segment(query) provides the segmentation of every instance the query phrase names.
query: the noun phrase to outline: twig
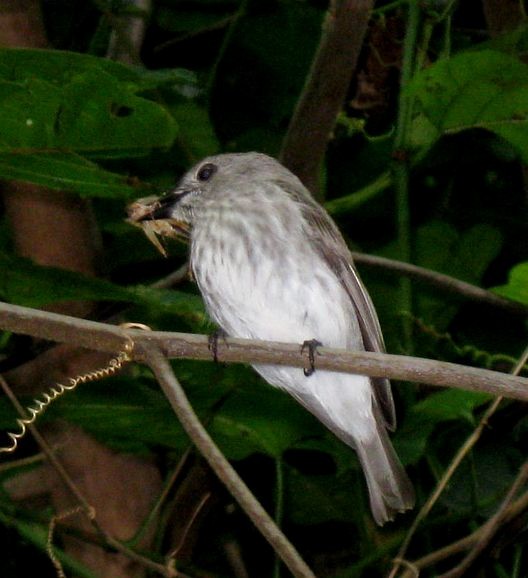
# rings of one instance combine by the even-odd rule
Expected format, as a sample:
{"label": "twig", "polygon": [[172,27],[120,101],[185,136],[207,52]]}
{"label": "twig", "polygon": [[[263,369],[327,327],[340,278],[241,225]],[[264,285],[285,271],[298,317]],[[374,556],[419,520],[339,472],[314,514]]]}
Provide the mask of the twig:
{"label": "twig", "polygon": [[[487,524],[485,524],[469,535],[429,554],[412,562],[414,567],[420,569],[426,568],[449,557],[469,549],[469,548],[478,543]],[[508,507],[505,516],[505,523],[509,522],[518,516],[528,508],[528,492],[526,492]],[[410,576],[406,573],[403,578]]]}
{"label": "twig", "polygon": [[504,523],[509,508],[519,490],[523,487],[528,479],[528,460],[522,466],[517,477],[496,513],[492,516],[482,528],[479,541],[475,543],[472,549],[462,561],[455,567],[449,571],[438,577],[440,578],[458,578],[464,574],[478,557],[487,547],[500,528]]}
{"label": "twig", "polygon": [[[407,263],[412,261],[412,248],[409,193],[410,169],[409,163],[408,138],[412,120],[414,97],[408,93],[407,87],[415,71],[415,55],[421,11],[418,0],[411,0],[408,4],[408,16],[403,51],[398,110],[393,149],[393,161],[391,169],[395,194],[397,235],[399,254],[399,258]],[[403,277],[399,280],[400,296],[400,307],[402,311],[412,313],[413,307],[413,295],[412,286],[408,278]],[[404,318],[402,330],[403,347],[406,352],[412,352],[412,328],[408,318]]]}
{"label": "twig", "polygon": [[160,289],[165,289],[173,287],[177,285],[186,279],[189,275],[189,264],[185,263],[184,265],[180,266],[177,270],[165,277],[149,285],[153,288]]}
{"label": "twig", "polygon": [[[69,475],[60,461],[59,461],[54,452],[47,442],[38,431],[34,424],[29,424],[27,427],[40,448],[65,485],[74,497],[78,504],[81,504],[86,515],[91,516],[93,509],[84,497]],[[0,374],[0,386],[4,393],[8,398],[22,419],[29,417],[24,408],[20,403],[4,377]]]}
{"label": "twig", "polygon": [[[72,343],[82,347],[113,353],[122,349],[129,335],[135,342],[134,359],[140,361],[144,359],[149,346],[154,345],[162,350],[166,357],[210,360],[209,339],[204,335],[164,332],[129,330],[125,333],[119,327],[4,303],[0,303],[0,328],[53,341]],[[422,358],[378,353],[342,350],[320,347],[318,351],[316,364],[318,368],[422,383],[432,385],[484,392],[519,400],[528,401],[528,379],[489,370]],[[218,342],[217,357],[223,362],[254,363],[305,367],[306,361],[299,344],[290,344],[230,338]]]}
{"label": "twig", "polygon": [[262,534],[269,542],[296,578],[315,578],[315,576],[291,544],[278,528],[271,518],[252,494],[233,468],[214,443],[198,419],[162,351],[155,346],[149,346],[145,351],[145,361],[151,368],[183,427],[193,442],[214,471],[256,526]]}
{"label": "twig", "polygon": [[[405,556],[410,543],[419,525],[427,516],[447,485],[460,464],[479,439],[490,418],[496,411],[503,399],[503,396],[498,396],[490,405],[480,420],[478,425],[472,433],[466,440],[454,457],[439,481],[434,491],[418,513],[401,546],[395,559],[393,567],[388,578],[394,578]],[[512,375],[517,375],[525,365],[528,359],[528,346],[521,356],[518,362],[512,371]],[[408,576],[408,572],[405,572],[404,578]]]}
{"label": "twig", "polygon": [[315,192],[318,184],[320,171],[329,137],[334,127],[337,115],[343,104],[365,36],[368,22],[373,5],[373,0],[332,0],[323,27],[321,40],[305,85],[294,112],[283,143],[280,158],[281,162],[296,174],[310,191]]}
{"label": "twig", "polygon": [[140,53],[146,30],[147,20],[152,10],[152,4],[151,0],[132,0],[128,5],[123,13],[114,14],[103,7],[103,12],[112,26],[107,55],[108,58],[127,64],[136,65],[141,65]]}
{"label": "twig", "polygon": [[441,273],[420,267],[412,264],[377,256],[360,253],[352,252],[353,259],[358,264],[403,275],[415,280],[441,289],[448,293],[484,304],[496,307],[517,315],[528,316],[528,305],[504,298],[487,290]]}
{"label": "twig", "polygon": [[[128,548],[120,542],[108,534],[97,522],[94,510],[70,476],[47,442],[40,434],[34,425],[27,426],[35,440],[62,481],[69,490],[75,499],[89,519],[91,524],[106,544],[115,550],[134,560],[145,567],[155,571],[160,574],[171,578],[176,575],[170,572],[166,567]],[[28,417],[23,408],[2,375],[0,375],[0,386],[12,403],[21,417]]]}

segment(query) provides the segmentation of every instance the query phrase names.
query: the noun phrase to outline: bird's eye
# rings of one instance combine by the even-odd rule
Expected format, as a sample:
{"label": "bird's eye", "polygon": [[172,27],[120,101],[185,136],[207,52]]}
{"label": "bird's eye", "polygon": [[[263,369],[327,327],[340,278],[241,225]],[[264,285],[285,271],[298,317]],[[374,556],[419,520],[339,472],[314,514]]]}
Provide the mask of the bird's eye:
{"label": "bird's eye", "polygon": [[217,166],[211,163],[206,163],[198,170],[197,175],[198,180],[203,182],[208,181],[217,170]]}

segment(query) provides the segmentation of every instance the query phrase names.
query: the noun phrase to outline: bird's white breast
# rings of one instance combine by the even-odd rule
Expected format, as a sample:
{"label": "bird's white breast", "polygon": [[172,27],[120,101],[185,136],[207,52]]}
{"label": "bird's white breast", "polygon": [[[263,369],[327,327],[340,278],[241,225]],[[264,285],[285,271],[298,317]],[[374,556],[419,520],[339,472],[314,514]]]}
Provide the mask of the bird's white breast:
{"label": "bird's white breast", "polygon": [[288,217],[288,226],[265,213],[267,220],[246,213],[242,218],[228,214],[218,214],[206,231],[198,228],[194,231],[191,248],[191,258],[194,274],[211,316],[230,336],[289,342],[300,342],[310,339],[317,339],[329,347],[363,348],[356,316],[349,298],[340,282],[324,260],[313,248],[300,230],[300,215],[291,214],[291,208]]}

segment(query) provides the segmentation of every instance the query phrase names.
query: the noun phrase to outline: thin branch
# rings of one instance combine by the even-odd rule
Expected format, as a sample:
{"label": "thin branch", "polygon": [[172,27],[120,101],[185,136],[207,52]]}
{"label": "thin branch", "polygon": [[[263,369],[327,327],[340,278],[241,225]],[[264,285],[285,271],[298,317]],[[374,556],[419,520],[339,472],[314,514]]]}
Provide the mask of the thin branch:
{"label": "thin branch", "polygon": [[[74,497],[78,504],[82,505],[84,513],[90,518],[92,517],[93,508],[84,497],[63,466],[48,443],[41,435],[34,424],[28,424],[28,428],[36,442],[59,477]],[[17,412],[22,419],[27,419],[28,415],[25,409],[20,403],[5,379],[0,374],[0,386],[6,396],[15,408]]]}
{"label": "thin branch", "polygon": [[361,265],[365,265],[373,268],[396,273],[409,277],[414,280],[436,287],[461,298],[469,299],[480,303],[496,307],[517,315],[528,316],[528,305],[507,299],[487,290],[441,273],[420,267],[412,264],[377,256],[354,252],[352,254],[355,262]]}
{"label": "thin branch", "polygon": [[188,263],[185,263],[175,271],[167,276],[149,285],[153,288],[160,289],[165,289],[173,287],[179,284],[189,277],[190,272]]}
{"label": "thin branch", "polygon": [[278,528],[271,518],[252,494],[233,468],[214,443],[196,415],[162,351],[154,345],[146,347],[144,353],[144,359],[155,375],[183,427],[193,442],[214,471],[266,539],[272,546],[296,578],[316,578],[291,544]]}
{"label": "thin branch", "polygon": [[[148,348],[153,345],[161,349],[166,357],[211,360],[208,336],[191,334],[132,330],[125,332],[119,327],[4,303],[0,303],[0,328],[6,330],[54,341],[65,342],[92,349],[114,353],[121,350],[126,343],[128,334],[135,342],[133,355],[136,360],[144,360]],[[489,370],[422,358],[378,353],[325,348],[317,349],[316,368],[362,374],[374,377],[384,377],[439,386],[484,392],[528,402],[528,379]],[[230,338],[218,342],[218,359],[223,362],[270,364],[304,368],[309,363],[299,344],[290,344]]]}
{"label": "thin branch", "polygon": [[146,31],[147,21],[152,9],[152,0],[134,0],[127,5],[123,13],[114,14],[103,6],[102,10],[108,20],[113,28],[110,36],[107,57],[113,60],[127,64],[140,66],[141,62],[140,54],[144,38]]}
{"label": "thin branch", "polygon": [[[405,557],[409,545],[420,523],[425,519],[444,490],[462,461],[475,445],[480,438],[484,429],[488,424],[490,419],[496,411],[503,400],[503,396],[500,396],[493,400],[481,418],[477,426],[457,452],[446,470],[439,481],[434,491],[420,510],[417,515],[403,542],[395,559],[393,568],[389,575],[389,578],[394,578]],[[512,375],[517,375],[525,365],[528,359],[528,346],[519,359],[512,371]],[[409,577],[409,572],[405,572],[404,578]]]}
{"label": "thin branch", "polygon": [[[66,486],[82,509],[104,544],[123,554],[141,565],[169,578],[173,578],[177,574],[170,569],[134,551],[126,546],[106,532],[98,522],[94,508],[88,502],[45,439],[40,434],[34,425],[30,424],[28,428],[37,443],[47,458],[50,464],[55,470],[61,480]],[[7,383],[4,378],[0,375],[0,387],[12,403],[21,417],[26,418],[27,414]]]}
{"label": "thin branch", "polygon": [[330,135],[334,127],[337,115],[343,104],[365,36],[368,22],[373,6],[373,0],[332,0],[323,27],[322,37],[304,88],[297,104],[285,137],[280,155],[281,162],[296,174],[310,191],[316,192],[322,163]]}
{"label": "thin branch", "polygon": [[442,575],[438,578],[458,578],[463,575],[467,571],[482,552],[486,549],[493,538],[504,523],[510,506],[519,490],[525,485],[528,478],[528,460],[522,466],[517,477],[496,513],[491,517],[481,529],[481,535],[479,540],[465,558],[455,567]]}
{"label": "thin branch", "polygon": [[[408,137],[412,119],[414,98],[407,88],[415,70],[415,61],[416,45],[420,23],[421,9],[417,0],[408,3],[408,16],[403,51],[398,110],[393,147],[393,161],[391,169],[395,194],[397,236],[399,256],[403,261],[408,262],[412,260],[412,248],[409,192],[410,170],[408,150]],[[412,313],[413,307],[413,295],[412,286],[408,278],[399,278],[399,285],[400,307],[402,311]],[[404,350],[412,353],[412,330],[409,318],[403,318],[402,323],[402,337]]]}
{"label": "thin branch", "polygon": [[[479,542],[483,533],[486,529],[486,523],[469,535],[429,554],[412,562],[413,567],[420,570],[431,566],[454,555],[467,550]],[[509,506],[505,514],[505,523],[509,523],[528,509],[528,492],[526,492]],[[411,578],[411,574],[405,573],[403,578]]]}

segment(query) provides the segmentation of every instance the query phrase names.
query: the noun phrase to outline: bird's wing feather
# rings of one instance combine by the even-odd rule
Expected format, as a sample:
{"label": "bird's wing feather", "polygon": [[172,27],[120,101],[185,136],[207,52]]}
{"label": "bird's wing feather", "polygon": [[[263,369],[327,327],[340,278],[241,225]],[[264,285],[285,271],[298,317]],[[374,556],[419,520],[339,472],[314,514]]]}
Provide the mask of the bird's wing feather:
{"label": "bird's wing feather", "polygon": [[[356,270],[349,250],[337,227],[327,213],[310,196],[295,194],[291,187],[287,187],[292,195],[301,206],[304,218],[307,235],[316,251],[327,263],[334,272],[342,284],[354,305],[358,318],[365,350],[375,352],[385,352],[385,347],[379,321],[372,302]],[[377,402],[387,428],[394,431],[396,425],[396,418],[394,404],[389,380],[385,378],[372,378],[372,382]]]}

